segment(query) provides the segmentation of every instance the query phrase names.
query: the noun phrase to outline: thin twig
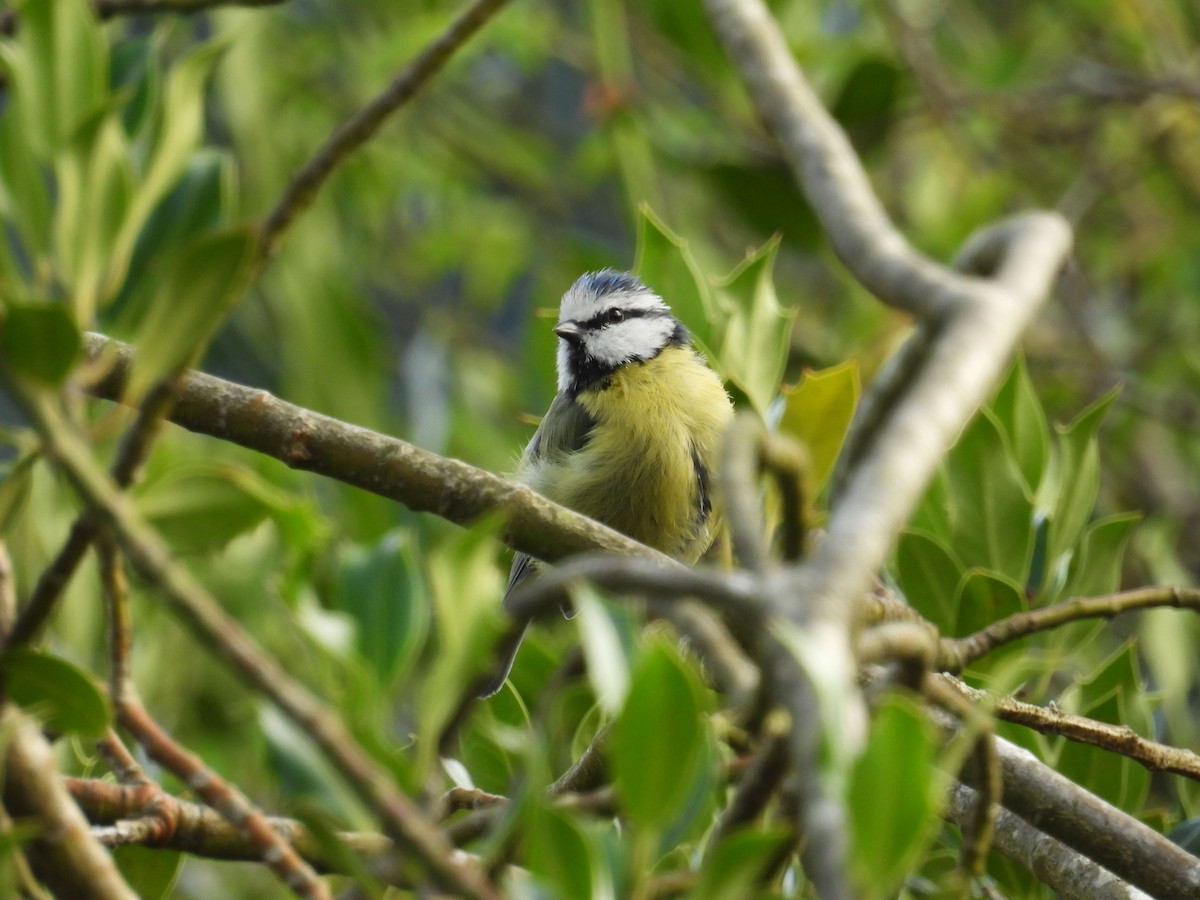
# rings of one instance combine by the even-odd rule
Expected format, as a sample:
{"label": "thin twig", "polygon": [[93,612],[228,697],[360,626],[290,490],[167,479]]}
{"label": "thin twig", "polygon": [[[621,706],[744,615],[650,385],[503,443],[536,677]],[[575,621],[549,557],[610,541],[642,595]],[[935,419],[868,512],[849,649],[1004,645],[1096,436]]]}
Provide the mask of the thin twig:
{"label": "thin twig", "polygon": [[153,784],[142,768],[116,733],[111,728],[104,737],[97,741],[97,750],[104,759],[120,784],[136,787]]}
{"label": "thin twig", "polygon": [[976,801],[975,807],[960,817],[962,836],[959,867],[963,875],[964,897],[970,881],[983,873],[994,836],[996,819],[1004,792],[993,720],[973,702],[946,686],[942,680],[927,675],[922,686],[927,697],[962,720],[971,742],[970,766]]}
{"label": "thin twig", "polygon": [[950,675],[937,676],[953,690],[974,701],[988,704],[996,718],[1024,726],[1045,734],[1057,735],[1078,743],[1088,744],[1132,759],[1151,771],[1164,771],[1200,781],[1200,754],[1144,738],[1127,726],[1110,724],[1067,712],[1055,707],[1048,708],[1018,700],[1009,696],[995,695],[973,688]]}
{"label": "thin twig", "polygon": [[101,583],[109,616],[110,670],[110,690],[119,721],[152,758],[199,794],[202,799],[243,832],[250,844],[258,849],[260,860],[285,884],[299,896],[316,900],[328,900],[330,893],[311,868],[268,824],[265,817],[239,790],[208,767],[200,757],[181,746],[158,725],[135,697],[130,672],[129,658],[131,641],[128,587],[120,554],[111,533],[104,528],[98,537],[99,567]]}
{"label": "thin twig", "polygon": [[791,726],[786,716],[778,711],[765,719],[761,730],[762,742],[739,781],[734,796],[722,812],[708,842],[708,854],[714,850],[737,829],[754,821],[765,809],[786,775],[788,761],[786,735]]}
{"label": "thin twig", "polygon": [[445,31],[422,50],[381,93],[343,122],[300,170],[294,175],[263,225],[261,239],[264,257],[273,255],[286,231],[296,217],[312,203],[318,191],[335,169],[348,155],[368,141],[378,130],[390,114],[410,100],[471,36],[505,5],[508,0],[473,0],[450,24]]}
{"label": "thin twig", "polygon": [[239,790],[208,767],[200,757],[182,747],[157,724],[139,702],[126,697],[117,703],[119,721],[155,761],[171,772],[242,833],[249,846],[257,850],[257,858],[298,896],[312,900],[327,900],[332,896],[312,868],[283,837],[271,827],[266,817]]}
{"label": "thin twig", "polygon": [[950,672],[959,672],[975,661],[1000,646],[1030,635],[1087,618],[1112,618],[1131,611],[1168,607],[1200,611],[1200,589],[1177,587],[1149,587],[1096,597],[1074,598],[1048,607],[1018,613],[994,623],[969,636],[957,639],[943,639],[939,651],[938,669]]}
{"label": "thin twig", "polygon": [[[152,785],[141,791],[99,780],[67,777],[63,780],[72,797],[95,826],[119,826],[100,833],[101,840],[110,846],[133,842],[180,850],[196,856],[214,859],[253,861],[258,859],[258,848],[247,839],[244,833],[211,808],[169,795]],[[323,872],[342,872],[340,863],[303,823],[290,819],[270,818],[266,821],[272,830],[288,841],[316,870]],[[369,862],[385,860],[395,849],[392,841],[380,833],[339,833],[338,840]],[[158,806],[153,816],[146,819],[147,804]],[[161,827],[162,820],[171,823],[169,830]]]}

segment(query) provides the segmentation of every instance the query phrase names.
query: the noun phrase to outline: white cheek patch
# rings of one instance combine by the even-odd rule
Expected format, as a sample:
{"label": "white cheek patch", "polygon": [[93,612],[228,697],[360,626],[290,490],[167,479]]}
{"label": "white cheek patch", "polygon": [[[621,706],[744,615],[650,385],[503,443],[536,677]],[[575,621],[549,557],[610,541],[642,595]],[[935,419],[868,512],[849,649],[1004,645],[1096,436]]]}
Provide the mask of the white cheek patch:
{"label": "white cheek patch", "polygon": [[616,366],[629,361],[649,359],[664,347],[674,329],[674,321],[667,316],[649,316],[630,319],[603,328],[586,336],[584,345],[589,355],[607,365]]}

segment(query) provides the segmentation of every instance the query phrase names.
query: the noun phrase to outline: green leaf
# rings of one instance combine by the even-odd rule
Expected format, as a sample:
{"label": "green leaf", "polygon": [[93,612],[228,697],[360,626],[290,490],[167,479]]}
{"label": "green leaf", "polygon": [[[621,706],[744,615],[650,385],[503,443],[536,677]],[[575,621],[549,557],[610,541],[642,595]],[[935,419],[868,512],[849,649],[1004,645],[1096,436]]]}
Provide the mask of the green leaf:
{"label": "green leaf", "polygon": [[73,734],[92,739],[102,736],[110,725],[112,719],[108,701],[87,673],[60,657],[41,651],[17,647],[0,654],[0,673],[8,698],[37,716],[48,730],[62,734]]}
{"label": "green leaf", "polygon": [[124,271],[138,234],[148,216],[167,192],[177,181],[203,133],[204,90],[212,71],[226,48],[226,41],[214,41],[193,50],[170,70],[165,84],[160,112],[161,118],[149,164],[130,206],[129,211],[114,244],[114,266]]}
{"label": "green leaf", "polygon": [[33,467],[40,457],[38,453],[30,452],[24,454],[15,461],[7,465],[0,483],[0,536],[8,535],[27,507],[31,492],[33,476]]}
{"label": "green leaf", "polygon": [[292,806],[291,813],[306,825],[320,853],[322,861],[330,862],[337,871],[346,873],[353,881],[357,889],[373,900],[382,900],[388,890],[364,856],[345,841],[338,833],[339,823],[329,811],[311,798],[302,798]]}
{"label": "green leaf", "polygon": [[947,777],[933,766],[938,746],[930,723],[917,703],[905,695],[894,693],[887,695],[874,716],[866,749],[851,769],[846,801],[851,825],[851,854],[854,875],[871,896],[888,896],[919,859],[938,826],[941,797]]}
{"label": "green leaf", "polygon": [[183,852],[160,847],[151,847],[132,844],[124,844],[112,849],[113,858],[126,882],[141,900],[159,900],[170,895],[182,866]]}
{"label": "green leaf", "polygon": [[896,548],[894,572],[898,584],[905,597],[912,606],[946,635],[953,633],[956,621],[959,586],[964,570],[944,543],[929,533],[916,529],[907,529],[901,535]]}
{"label": "green leaf", "polygon": [[1119,391],[1115,388],[1087,408],[1068,427],[1059,430],[1054,464],[1048,490],[1052,492],[1048,505],[1051,509],[1047,549],[1048,586],[1055,587],[1053,573],[1062,569],[1064,555],[1071,550],[1092,513],[1099,490],[1099,454],[1096,436],[1100,425]]}
{"label": "green leaf", "polygon": [[114,302],[122,322],[129,322],[131,331],[155,299],[154,264],[156,260],[169,259],[176,255],[180,246],[203,232],[219,228],[231,215],[237,188],[235,166],[228,152],[203,148],[192,155],[180,180],[154,210],[139,234],[133,250],[124,287]]}
{"label": "green leaf", "polygon": [[83,0],[25,0],[20,9],[19,42],[29,61],[28,76],[20,86],[30,139],[44,156],[48,156],[65,144],[88,116],[103,103],[109,81],[107,46],[90,4]]}
{"label": "green leaf", "polygon": [[80,347],[81,335],[69,309],[62,304],[8,303],[3,312],[3,320],[0,324],[0,355],[15,372],[46,385],[59,385],[71,370]]}
{"label": "green leaf", "polygon": [[1110,516],[1092,523],[1087,529],[1072,560],[1063,596],[1096,596],[1115,592],[1119,588],[1126,544],[1133,527],[1142,519],[1138,513],[1127,513]]}
{"label": "green leaf", "polygon": [[690,251],[686,240],[670,231],[648,206],[642,205],[638,222],[638,249],[634,270],[644,282],[664,298],[674,313],[689,329],[695,342],[712,364],[716,366],[716,336],[727,315],[719,305],[706,276]]}
{"label": "green leaf", "polygon": [[779,426],[780,430],[801,440],[807,448],[810,468],[807,474],[809,497],[815,497],[824,486],[835,465],[853,417],[861,391],[858,363],[851,361],[820,371],[806,371],[802,380],[794,387],[784,387],[785,404]]}
{"label": "green leaf", "polygon": [[[52,207],[48,181],[42,165],[34,151],[28,133],[24,131],[19,97],[10,97],[7,108],[0,115],[0,213],[14,225],[23,242],[25,253],[35,261],[49,250],[52,218]],[[10,82],[15,78],[16,63],[0,42],[0,57]]]}
{"label": "green leaf", "polygon": [[567,898],[572,897],[614,897],[611,873],[605,864],[603,849],[595,838],[570,814],[535,802],[530,804],[529,824],[523,835],[529,844],[525,860],[528,869],[542,882],[553,890],[552,896]]}
{"label": "green leaf", "polygon": [[630,678],[630,663],[633,652],[634,624],[626,610],[605,603],[598,592],[585,582],[571,587],[570,595],[577,614],[576,619],[581,643],[587,663],[587,674],[602,709],[609,714],[615,714],[625,700]]}
{"label": "green leaf", "polygon": [[289,502],[251,470],[241,465],[224,462],[197,462],[172,468],[161,477],[140,486],[135,493],[137,505],[144,516],[178,552],[196,554],[215,552],[240,535],[257,526],[272,512],[273,504]]}
{"label": "green leaf", "polygon": [[249,228],[236,228],[197,237],[191,240],[172,258],[158,286],[154,301],[141,325],[136,343],[139,348],[130,387],[133,396],[138,397],[156,380],[188,364],[199,349],[205,346],[243,289],[257,246],[256,237]]}
{"label": "green leaf", "polygon": [[900,93],[901,71],[888,58],[868,57],[854,67],[843,83],[840,92],[831,109],[832,114],[849,133],[858,151],[865,154],[879,145],[887,136],[893,121],[893,111]]}
{"label": "green leaf", "polygon": [[394,530],[371,548],[351,547],[342,554],[336,580],[337,607],[350,615],[356,623],[356,639],[358,650],[374,670],[381,684],[389,686],[412,666],[424,642],[430,626],[430,605],[414,543],[406,533]]}
{"label": "green leaf", "polygon": [[[974,569],[968,571],[960,584],[956,599],[957,617],[953,635],[965,636],[980,630],[1001,619],[1026,610],[1029,606],[1021,589],[1009,580],[990,572]],[[996,659],[1006,654],[1013,645],[1008,644],[997,649],[989,659]]]}
{"label": "green leaf", "polygon": [[704,755],[704,747],[708,739],[702,718],[698,687],[693,675],[674,649],[663,642],[656,642],[647,649],[634,672],[624,707],[613,728],[611,750],[615,787],[635,828],[657,833],[679,817],[688,801]]}
{"label": "green leaf", "polygon": [[112,262],[114,238],[125,220],[133,190],[133,174],[128,140],[115,112],[105,112],[97,115],[78,131],[59,158],[56,169],[59,198],[54,231],[56,253],[65,279],[70,286],[77,316],[82,323],[90,322],[96,306],[107,294],[102,282],[114,274],[109,269],[115,265],[117,275],[123,277],[124,265]]}
{"label": "green leaf", "polygon": [[1015,461],[1030,494],[1036,494],[1047,467],[1049,456],[1049,433],[1045,415],[1035,393],[1023,356],[1018,357],[990,405],[995,420],[1006,436]]}
{"label": "green leaf", "polygon": [[1015,462],[994,419],[986,410],[974,418],[953,449],[945,468],[949,490],[954,534],[951,546],[966,565],[986,568],[1022,583],[1026,581],[1034,544],[1034,507]]}
{"label": "green leaf", "polygon": [[695,900],[737,900],[758,895],[762,888],[760,879],[781,851],[789,837],[786,829],[776,827],[765,830],[744,830],[736,832],[721,842],[706,855],[700,869],[698,881],[689,896]]}
{"label": "green leaf", "polygon": [[[1135,643],[1131,640],[1100,665],[1091,676],[1078,680],[1062,697],[1061,704],[1065,709],[1109,724],[1125,726],[1143,736],[1152,736],[1154,732],[1153,720],[1140,672]],[[1144,801],[1149,785],[1149,773],[1145,768],[1127,757],[1096,747],[1064,740],[1061,745],[1056,767],[1059,772],[1120,809],[1136,812]]]}
{"label": "green leaf", "polygon": [[718,361],[725,376],[742,389],[755,409],[765,418],[768,407],[780,392],[795,311],[783,309],[778,302],[772,276],[778,241],[777,237],[755,252],[717,288],[716,293],[726,300],[725,305],[732,310],[724,329]]}

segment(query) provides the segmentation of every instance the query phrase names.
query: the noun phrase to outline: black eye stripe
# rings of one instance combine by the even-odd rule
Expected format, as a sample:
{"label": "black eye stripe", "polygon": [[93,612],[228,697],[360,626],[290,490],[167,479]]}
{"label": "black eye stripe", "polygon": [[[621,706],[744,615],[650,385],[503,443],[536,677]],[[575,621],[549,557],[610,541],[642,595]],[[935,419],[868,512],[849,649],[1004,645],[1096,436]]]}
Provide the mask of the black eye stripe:
{"label": "black eye stripe", "polygon": [[[596,330],[614,322],[636,318],[666,315],[665,311],[659,310],[637,309],[627,309],[614,307],[601,312],[582,323],[581,327],[587,330]],[[613,313],[619,313],[620,317],[615,317]]]}

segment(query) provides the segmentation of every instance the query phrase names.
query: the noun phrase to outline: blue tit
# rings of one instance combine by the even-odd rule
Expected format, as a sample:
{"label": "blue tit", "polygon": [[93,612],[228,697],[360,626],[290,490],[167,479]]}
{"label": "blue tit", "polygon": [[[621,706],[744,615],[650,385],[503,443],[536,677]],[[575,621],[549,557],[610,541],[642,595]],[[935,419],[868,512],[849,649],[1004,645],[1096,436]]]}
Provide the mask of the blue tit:
{"label": "blue tit", "polygon": [[[543,495],[684,562],[693,564],[711,544],[719,527],[710,484],[723,434],[733,415],[732,404],[719,377],[692,346],[688,329],[673,315],[664,300],[632,274],[606,270],[582,275],[563,296],[556,326],[558,392],[522,456],[517,478]],[[480,694],[488,697],[503,687],[520,641],[500,649],[501,663]],[[527,554],[515,554],[504,600],[539,565]]]}

